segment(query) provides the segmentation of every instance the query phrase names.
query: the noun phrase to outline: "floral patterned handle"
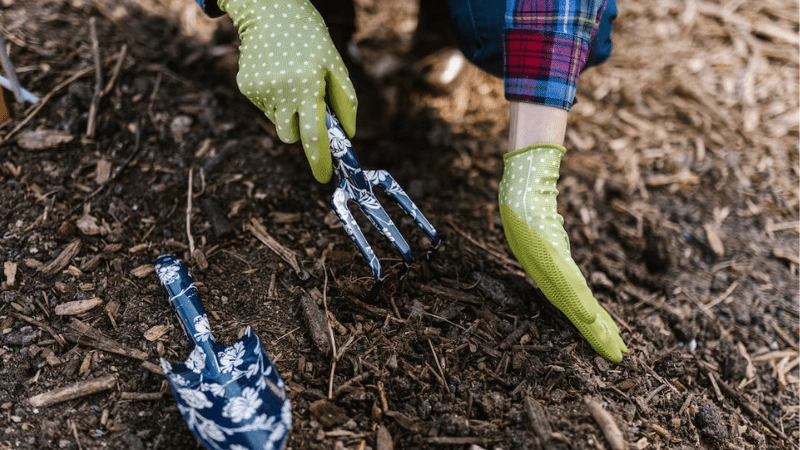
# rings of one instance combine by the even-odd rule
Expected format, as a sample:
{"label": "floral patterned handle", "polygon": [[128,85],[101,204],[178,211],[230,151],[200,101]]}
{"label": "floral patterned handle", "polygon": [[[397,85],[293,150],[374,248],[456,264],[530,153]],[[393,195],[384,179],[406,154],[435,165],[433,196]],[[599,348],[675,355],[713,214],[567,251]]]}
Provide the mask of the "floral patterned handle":
{"label": "floral patterned handle", "polygon": [[198,292],[194,282],[186,267],[181,260],[171,255],[162,255],[157,260],[155,265],[157,274],[171,306],[180,320],[181,325],[184,331],[193,344],[201,348],[206,357],[205,366],[210,370],[218,369],[218,365],[214,356],[215,352],[213,347],[214,341],[206,314],[200,301]]}

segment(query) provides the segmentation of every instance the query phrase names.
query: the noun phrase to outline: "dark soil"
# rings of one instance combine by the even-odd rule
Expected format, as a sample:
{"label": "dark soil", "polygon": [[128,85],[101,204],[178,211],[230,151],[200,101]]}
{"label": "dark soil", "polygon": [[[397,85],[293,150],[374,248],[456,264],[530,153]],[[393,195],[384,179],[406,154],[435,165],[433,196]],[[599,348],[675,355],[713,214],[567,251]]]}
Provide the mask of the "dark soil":
{"label": "dark soil", "polygon": [[[371,273],[327,205],[334,186],[316,183],[298,146],[281,144],[268,120],[239,93],[235,83],[236,35],[228,19],[206,20],[191,1],[157,2],[1,0],[0,29],[23,85],[43,98],[37,107],[22,106],[5,93],[13,117],[0,125],[0,257],[5,265],[0,294],[0,449],[197,449],[156,366],[159,356],[178,362],[188,357],[188,343],[163,296],[151,264],[166,251],[183,257],[194,273],[216,337],[231,344],[248,324],[259,334],[287,382],[295,410],[290,448],[613,448],[586,403],[598,401],[620,429],[628,448],[791,449],[800,443],[798,384],[798,125],[797,4],[769,2],[720,6],[709,2],[630,2],[620,6],[615,55],[607,64],[584,74],[572,119],[560,185],[560,206],[577,260],[599,300],[617,320],[631,350],[617,366],[596,355],[566,318],[548,303],[514,261],[505,243],[495,200],[508,126],[501,82],[473,68],[454,94],[440,95],[421,90],[403,69],[375,80],[394,114],[392,128],[379,139],[354,141],[364,167],[388,169],[443,235],[445,244],[432,261],[423,261],[428,240],[398,208],[381,198],[422,260],[400,281],[400,259],[375,231],[365,227],[389,274],[378,298],[368,301]],[[368,74],[397,61],[402,68],[416,19],[415,2],[357,1],[361,58]],[[113,389],[34,409],[30,397],[107,375],[115,376]],[[253,220],[300,260],[301,274],[254,236]],[[99,305],[77,315],[59,315],[67,302],[93,299]],[[99,62],[93,54],[89,18],[95,18]],[[329,326],[334,331],[336,355],[325,337]],[[327,324],[313,320],[327,304]],[[362,94],[362,108],[375,100]]]}

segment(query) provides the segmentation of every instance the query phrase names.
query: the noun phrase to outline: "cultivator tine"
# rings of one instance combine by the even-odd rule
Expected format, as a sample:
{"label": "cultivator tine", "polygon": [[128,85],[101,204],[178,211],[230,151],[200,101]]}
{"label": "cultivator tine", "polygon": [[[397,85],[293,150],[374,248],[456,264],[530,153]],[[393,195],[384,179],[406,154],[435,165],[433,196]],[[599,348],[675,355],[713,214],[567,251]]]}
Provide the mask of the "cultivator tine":
{"label": "cultivator tine", "polygon": [[379,204],[374,194],[370,192],[370,195],[364,195],[359,198],[354,199],[361,210],[378,230],[400,254],[403,260],[404,267],[401,278],[405,275],[409,267],[414,261],[413,253],[409,245],[387,213],[385,209]]}
{"label": "cultivator tine", "polygon": [[441,244],[441,238],[436,230],[406,193],[388,172],[384,170],[366,170],[365,176],[373,186],[380,186],[415,222],[431,240],[431,246],[428,251],[427,256],[429,258],[437,251]]}
{"label": "cultivator tine", "polygon": [[370,298],[376,294],[384,277],[381,264],[363,234],[348,207],[348,201],[354,201],[367,218],[400,254],[403,261],[402,279],[415,259],[409,245],[378,200],[372,190],[372,186],[379,186],[385,190],[431,239],[432,243],[428,256],[439,247],[441,241],[436,231],[393,178],[385,170],[367,171],[362,170],[350,142],[332,112],[328,110],[326,120],[331,150],[334,160],[334,167],[339,183],[331,199],[331,204],[335,213],[346,231],[367,261],[375,279],[375,284],[370,293]]}
{"label": "cultivator tine", "polygon": [[348,201],[353,199],[340,182],[340,186],[335,190],[330,202],[334,212],[345,230],[364,257],[373,274],[375,282],[373,289],[375,293],[382,282],[384,277],[381,265],[377,257],[365,237],[348,207]]}

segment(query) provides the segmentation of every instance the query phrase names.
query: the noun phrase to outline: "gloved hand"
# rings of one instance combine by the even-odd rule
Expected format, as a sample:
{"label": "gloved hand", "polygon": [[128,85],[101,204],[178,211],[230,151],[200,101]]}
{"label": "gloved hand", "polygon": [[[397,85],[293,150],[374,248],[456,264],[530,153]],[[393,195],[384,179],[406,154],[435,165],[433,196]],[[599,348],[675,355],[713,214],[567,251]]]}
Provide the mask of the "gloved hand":
{"label": "gloved hand", "polygon": [[561,158],[565,153],[564,147],[553,144],[535,144],[504,155],[504,174],[499,187],[499,205],[506,238],[512,251],[525,270],[534,280],[551,303],[564,313],[599,354],[612,362],[620,362],[627,349],[619,334],[619,330],[613,319],[594,297],[579,269],[571,257],[569,239],[563,227],[563,219],[557,212],[556,197],[558,193],[556,186]]}
{"label": "gloved hand", "polygon": [[332,165],[325,121],[326,94],[330,105],[349,137],[354,136],[357,105],[356,94],[340,55],[334,46],[323,19],[308,0],[218,0],[219,8],[228,13],[238,30],[241,42],[237,83],[242,93],[266,114],[275,125],[279,137],[283,142],[292,143],[300,139],[315,178],[322,183],[328,182],[332,174]]}

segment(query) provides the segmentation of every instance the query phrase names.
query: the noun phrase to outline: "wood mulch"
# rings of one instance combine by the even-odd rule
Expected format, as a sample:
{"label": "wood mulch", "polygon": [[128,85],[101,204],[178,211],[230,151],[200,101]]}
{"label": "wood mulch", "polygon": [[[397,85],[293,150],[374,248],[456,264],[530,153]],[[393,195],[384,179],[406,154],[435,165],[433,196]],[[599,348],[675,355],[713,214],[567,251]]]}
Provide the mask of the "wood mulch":
{"label": "wood mulch", "polygon": [[354,142],[364,167],[389,169],[443,235],[446,243],[433,260],[425,261],[426,238],[385,198],[381,198],[421,258],[403,281],[396,277],[402,263],[376,232],[362,223],[390,275],[377,299],[366,300],[371,274],[327,205],[333,186],[316,184],[298,147],[280,143],[267,119],[240,95],[235,85],[236,34],[228,19],[205,19],[192,1],[1,0],[0,30],[22,85],[41,98],[35,107],[4,96],[10,117],[0,123],[0,449],[200,448],[179,415],[157,360],[183,361],[189,345],[163,296],[152,266],[159,253],[176,253],[190,264],[217,338],[230,343],[250,324],[261,338],[287,382],[294,409],[290,448],[427,448],[796,449],[800,440],[799,160],[798,4],[784,1],[695,0],[621,3],[611,60],[582,74],[558,190],[574,257],[600,301],[616,319],[631,350],[617,366],[597,357],[563,315],[550,305],[510,255],[495,202],[507,132],[507,108],[501,82],[474,68],[451,96],[419,91],[402,68],[416,22],[416,2],[356,0],[358,55],[393,111],[392,129],[381,138]]}

